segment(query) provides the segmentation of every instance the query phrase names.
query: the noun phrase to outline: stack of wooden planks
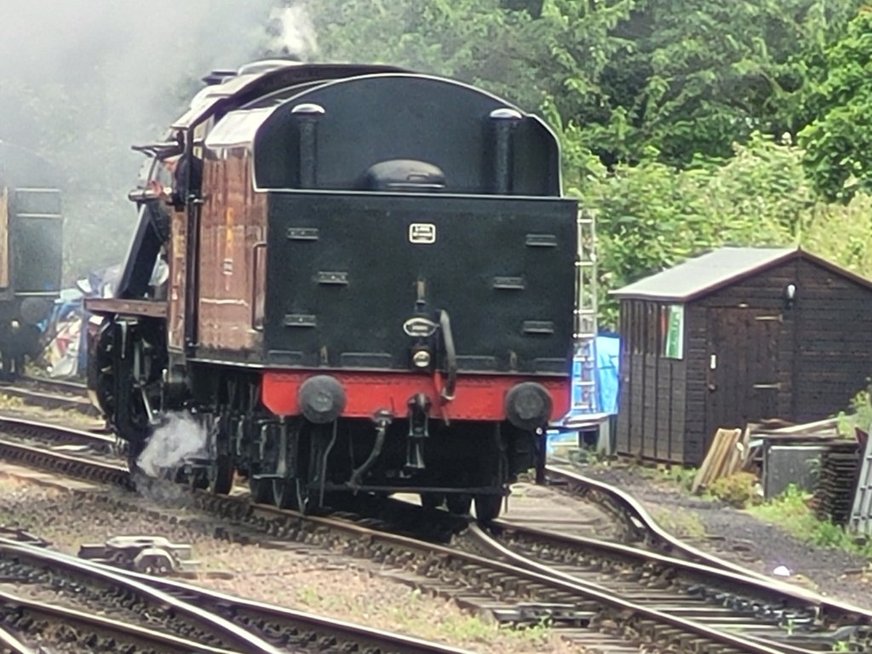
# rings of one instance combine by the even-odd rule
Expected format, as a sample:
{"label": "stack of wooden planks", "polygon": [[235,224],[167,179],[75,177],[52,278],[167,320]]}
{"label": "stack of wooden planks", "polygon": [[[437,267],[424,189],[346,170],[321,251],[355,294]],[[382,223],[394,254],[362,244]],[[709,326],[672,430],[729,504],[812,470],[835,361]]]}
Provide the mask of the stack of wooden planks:
{"label": "stack of wooden planks", "polygon": [[848,523],[855,495],[860,461],[860,448],[858,442],[846,440],[830,444],[830,449],[822,455],[818,480],[813,499],[813,507],[818,518],[822,520],[829,520],[835,524],[844,525]]}
{"label": "stack of wooden planks", "polygon": [[697,472],[692,483],[691,489],[695,494],[699,489],[708,487],[718,479],[732,475],[742,470],[746,460],[749,438],[751,429],[749,425],[744,431],[740,429],[718,429],[713,439],[706,456]]}

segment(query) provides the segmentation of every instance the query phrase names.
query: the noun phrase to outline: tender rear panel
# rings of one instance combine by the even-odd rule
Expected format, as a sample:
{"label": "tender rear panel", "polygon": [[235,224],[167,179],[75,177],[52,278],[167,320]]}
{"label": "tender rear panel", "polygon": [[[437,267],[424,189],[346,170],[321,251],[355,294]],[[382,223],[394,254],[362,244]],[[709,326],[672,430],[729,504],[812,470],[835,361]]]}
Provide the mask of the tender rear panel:
{"label": "tender rear panel", "polygon": [[426,313],[435,319],[441,309],[449,313],[461,371],[568,374],[574,289],[575,203],[567,200],[474,198],[273,192],[268,195],[269,229],[265,342],[271,364],[355,369],[409,369],[412,339],[403,331],[403,323],[415,314],[419,288],[423,287]]}

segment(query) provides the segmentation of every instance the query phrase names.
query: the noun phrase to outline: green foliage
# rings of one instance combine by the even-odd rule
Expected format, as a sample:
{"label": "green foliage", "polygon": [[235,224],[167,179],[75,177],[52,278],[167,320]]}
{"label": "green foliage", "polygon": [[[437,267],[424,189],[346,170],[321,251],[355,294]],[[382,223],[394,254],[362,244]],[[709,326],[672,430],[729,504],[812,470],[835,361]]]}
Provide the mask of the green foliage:
{"label": "green foliage", "polygon": [[[561,113],[585,125],[586,144],[610,163],[639,160],[650,147],[655,149],[660,160],[685,166],[701,156],[708,159],[730,157],[734,142],[745,142],[756,130],[776,136],[804,125],[800,97],[823,47],[854,13],[863,0],[847,0],[836,7],[826,0],[739,0],[726,4],[700,0],[680,0],[672,3],[650,2],[579,3],[568,1],[554,3],[568,20],[587,24],[594,23],[591,14],[568,7],[608,5],[610,22],[599,20],[599,49],[593,51],[586,42],[566,49],[577,70],[566,92],[556,97]],[[589,104],[592,95],[596,111],[591,111],[571,92],[577,85]],[[606,53],[607,61],[599,67],[598,53]]]}
{"label": "green foliage", "polygon": [[795,485],[790,485],[782,495],[763,504],[749,509],[751,513],[759,518],[780,526],[798,538],[822,547],[842,550],[872,558],[872,543],[861,543],[843,528],[828,521],[818,520],[808,505],[809,495],[800,491]]}
{"label": "green foliage", "polygon": [[583,182],[583,195],[599,217],[598,232],[600,239],[600,279],[604,294],[601,298],[602,319],[605,324],[615,325],[617,307],[604,293],[609,289],[618,288],[641,277],[671,266],[702,251],[727,244],[784,246],[795,243],[800,236],[803,216],[814,204],[813,194],[804,178],[800,152],[793,146],[777,144],[756,136],[747,146],[736,146],[734,157],[722,166],[706,165],[680,170],[650,159],[635,166],[619,166],[612,172]]}
{"label": "green foliage", "polygon": [[838,431],[841,436],[849,438],[855,438],[855,428],[868,432],[872,431],[872,401],[870,401],[870,395],[868,390],[864,389],[858,393],[851,399],[849,408],[845,411],[838,413]]}
{"label": "green foliage", "polygon": [[809,175],[820,190],[831,200],[848,200],[859,191],[872,189],[872,67],[872,11],[868,10],[860,12],[848,26],[846,33],[833,45],[825,51],[826,77],[811,93],[807,103],[815,109],[815,120],[801,132],[802,142],[807,149],[806,160]]}
{"label": "green foliage", "polygon": [[737,508],[744,508],[753,503],[757,502],[759,498],[758,489],[758,481],[756,475],[748,472],[741,472],[715,480],[707,490],[710,495],[727,503]]}

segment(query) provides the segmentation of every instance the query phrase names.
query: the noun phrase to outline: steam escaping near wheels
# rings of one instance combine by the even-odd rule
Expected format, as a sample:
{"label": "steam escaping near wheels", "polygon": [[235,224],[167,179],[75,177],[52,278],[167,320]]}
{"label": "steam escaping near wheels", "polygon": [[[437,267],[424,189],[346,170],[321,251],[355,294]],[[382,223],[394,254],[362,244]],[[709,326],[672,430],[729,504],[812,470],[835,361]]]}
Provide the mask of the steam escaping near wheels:
{"label": "steam escaping near wheels", "polygon": [[187,464],[194,460],[202,460],[208,458],[207,438],[208,434],[205,426],[188,413],[170,413],[149,438],[143,451],[136,460],[136,470],[149,477],[174,479]]}

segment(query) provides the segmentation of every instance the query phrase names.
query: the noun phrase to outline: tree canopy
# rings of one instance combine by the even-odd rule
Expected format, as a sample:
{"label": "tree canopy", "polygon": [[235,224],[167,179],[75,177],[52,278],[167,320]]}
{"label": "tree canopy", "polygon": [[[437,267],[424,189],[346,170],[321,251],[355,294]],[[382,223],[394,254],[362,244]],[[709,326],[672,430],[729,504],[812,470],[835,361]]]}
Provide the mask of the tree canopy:
{"label": "tree canopy", "polygon": [[[93,27],[106,38],[68,43],[81,70],[74,79],[60,68],[53,74],[20,73],[8,56],[0,66],[0,137],[32,147],[62,165],[68,176],[67,200],[69,269],[75,274],[93,265],[120,260],[133,219],[124,198],[135,178],[136,159],[127,146],[158,136],[167,119],[181,112],[209,65],[240,65],[246,56],[282,54],[288,43],[276,37],[289,25],[268,11],[287,6],[302,53],[317,61],[380,62],[453,77],[482,87],[545,117],[562,139],[565,188],[600,216],[600,269],[604,292],[718,244],[804,244],[862,273],[872,274],[868,213],[872,157],[872,15],[863,0],[602,0],[288,0],[221,0],[208,23],[193,29],[184,20],[172,21],[172,51],[128,29],[104,30],[100,18]],[[36,52],[23,55],[47,65],[53,57]],[[169,0],[159,0],[169,12],[178,7]]]}

